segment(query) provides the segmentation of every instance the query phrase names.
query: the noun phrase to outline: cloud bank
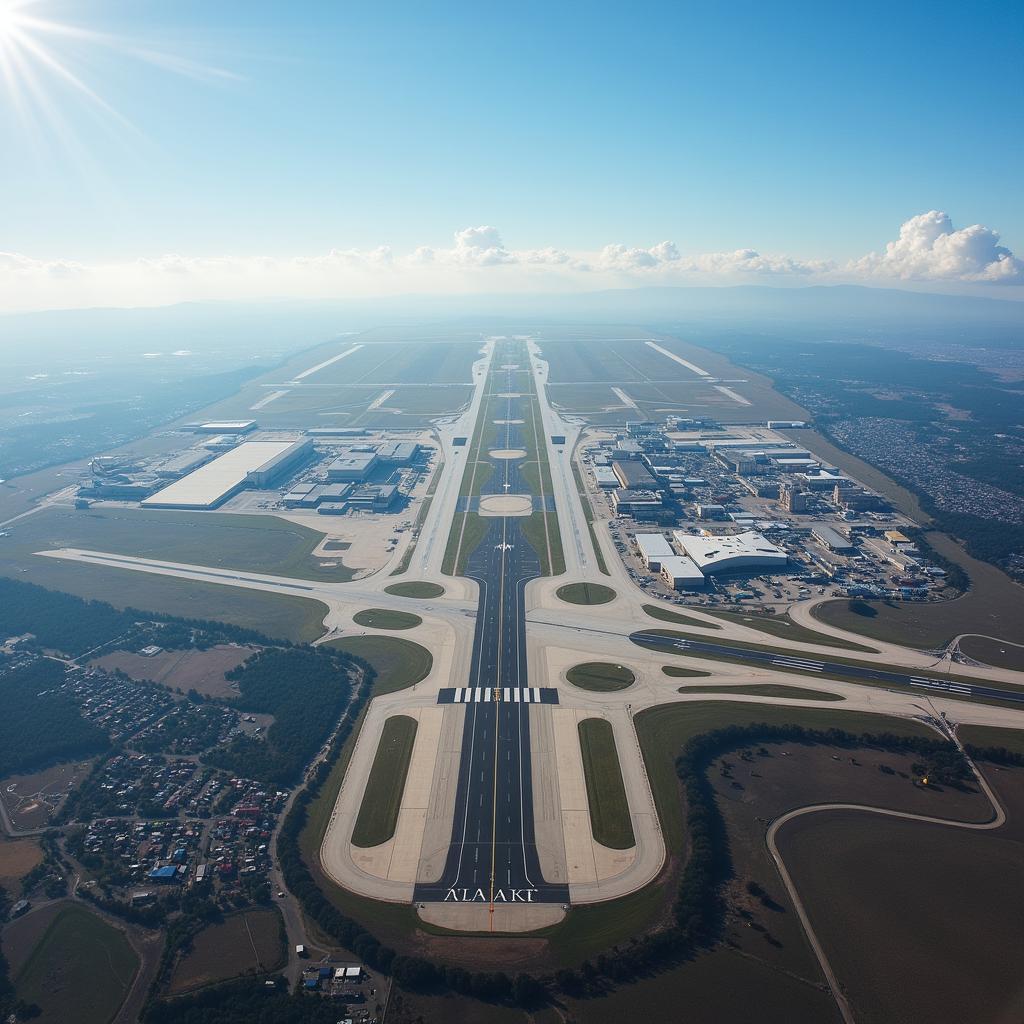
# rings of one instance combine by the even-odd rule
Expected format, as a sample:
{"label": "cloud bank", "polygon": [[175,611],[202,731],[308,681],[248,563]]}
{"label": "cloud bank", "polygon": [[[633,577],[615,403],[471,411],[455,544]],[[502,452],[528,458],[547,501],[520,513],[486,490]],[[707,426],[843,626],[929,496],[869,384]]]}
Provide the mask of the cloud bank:
{"label": "cloud bank", "polygon": [[190,257],[176,254],[112,263],[87,263],[66,259],[41,259],[0,251],[0,311],[98,306],[137,306],[217,299],[292,298],[337,298],[412,293],[459,293],[517,291],[566,291],[637,285],[733,284],[758,280],[833,283],[937,283],[948,286],[1024,285],[1024,262],[999,243],[999,234],[979,224],[955,230],[948,213],[932,211],[908,219],[885,249],[844,263],[764,253],[751,249],[685,255],[674,241],[663,241],[648,248],[609,244],[595,252],[573,252],[557,248],[517,249],[508,247],[496,226],[474,226],[456,232],[449,248],[421,246],[401,255],[384,245],[370,250],[336,249],[314,256]]}

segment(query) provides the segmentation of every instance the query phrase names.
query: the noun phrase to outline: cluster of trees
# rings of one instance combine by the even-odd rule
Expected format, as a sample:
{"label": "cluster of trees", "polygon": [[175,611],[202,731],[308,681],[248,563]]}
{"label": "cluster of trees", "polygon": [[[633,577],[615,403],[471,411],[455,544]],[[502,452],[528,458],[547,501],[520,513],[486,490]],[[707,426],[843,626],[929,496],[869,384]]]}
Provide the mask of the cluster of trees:
{"label": "cluster of trees", "polygon": [[240,696],[230,703],[240,710],[274,715],[274,722],[267,731],[265,739],[237,736],[227,745],[215,749],[204,757],[205,763],[270,784],[293,784],[328,735],[352,697],[352,678],[355,660],[345,652],[322,648],[265,648],[251,656],[245,663],[227,674],[228,678],[238,683]]}
{"label": "cluster of trees", "polygon": [[309,999],[289,992],[286,981],[279,976],[272,987],[254,983],[251,978],[232,982],[168,1001],[157,1001],[151,1004],[143,1018],[144,1024],[252,1024],[256,1022],[279,1024],[337,1024],[341,1010],[338,1005],[327,999]]}
{"label": "cluster of trees", "polygon": [[26,664],[0,672],[0,698],[3,708],[0,718],[0,778],[16,772],[28,771],[52,762],[89,756],[109,748],[109,738],[99,727],[82,718],[77,704],[69,693],[60,691],[67,670],[61,662],[39,658]]}
{"label": "cluster of trees", "polygon": [[0,578],[0,637],[33,633],[41,646],[77,656],[123,637],[127,646],[138,647],[154,642],[166,647],[206,647],[217,643],[264,644],[273,642],[281,646],[290,646],[284,641],[272,641],[257,631],[214,621],[183,618],[128,608],[118,609],[106,602],[90,600],[13,579]]}
{"label": "cluster of trees", "polygon": [[126,610],[119,610],[102,601],[87,601],[69,594],[48,590],[37,585],[0,577],[0,635],[11,637],[32,632],[43,647],[52,648],[73,656],[83,653],[128,631],[134,621],[134,616]]}
{"label": "cluster of trees", "polygon": [[976,760],[984,760],[998,765],[1024,767],[1024,752],[1015,751],[1001,746],[994,746],[982,747],[966,743],[965,747],[969,755]]}

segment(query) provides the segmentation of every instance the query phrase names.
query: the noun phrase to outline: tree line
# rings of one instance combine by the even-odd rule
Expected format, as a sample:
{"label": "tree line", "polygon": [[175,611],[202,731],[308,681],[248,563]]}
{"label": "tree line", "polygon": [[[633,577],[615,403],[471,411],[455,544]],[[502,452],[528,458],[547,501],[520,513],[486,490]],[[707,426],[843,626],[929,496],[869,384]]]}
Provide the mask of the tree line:
{"label": "tree line", "polygon": [[29,771],[58,761],[84,758],[108,749],[110,740],[104,731],[81,716],[78,705],[70,694],[61,690],[66,672],[66,665],[50,659],[38,658],[5,671],[0,665],[0,699],[3,709],[0,719],[0,779],[13,773]]}
{"label": "tree line", "polygon": [[50,590],[35,584],[0,577],[0,638],[33,633],[39,646],[75,657],[123,638],[128,649],[154,642],[166,647],[208,646],[216,643],[263,644],[290,645],[287,641],[272,640],[257,631],[221,622],[185,618],[131,608],[119,609],[106,602],[85,599],[63,592]]}

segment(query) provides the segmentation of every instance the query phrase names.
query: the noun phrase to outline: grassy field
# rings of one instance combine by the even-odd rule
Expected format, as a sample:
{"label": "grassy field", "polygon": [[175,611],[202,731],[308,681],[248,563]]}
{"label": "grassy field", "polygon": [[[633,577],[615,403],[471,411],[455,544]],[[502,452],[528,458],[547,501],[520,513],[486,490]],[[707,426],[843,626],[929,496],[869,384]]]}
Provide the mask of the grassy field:
{"label": "grassy field", "polygon": [[720,629],[717,625],[679,613],[669,608],[653,604],[645,604],[642,609],[651,617],[659,620],[695,626],[706,629]]}
{"label": "grassy field", "polygon": [[226,700],[238,695],[237,688],[225,678],[225,673],[242,664],[257,648],[225,645],[216,645],[208,649],[166,650],[150,658],[130,651],[116,651],[93,660],[89,664],[110,671],[120,671],[134,679],[158,682],[171,689],[179,688],[183,691],[194,689],[207,696]]}
{"label": "grassy field", "polygon": [[282,968],[287,960],[281,917],[276,908],[249,910],[229,915],[222,920],[203,928],[195,937],[188,951],[175,965],[168,987],[169,994],[176,995],[248,973],[263,974]]}
{"label": "grassy field", "polygon": [[678,968],[665,971],[623,987],[602,998],[586,1000],[566,1000],[574,1019],[589,1024],[618,1024],[630,1020],[648,1021],[652,1024],[673,1021],[698,1024],[839,1024],[840,1018],[830,995],[800,978],[787,975],[758,960],[736,951],[720,948]]}
{"label": "grassy field", "polygon": [[1024,729],[1001,728],[972,725],[962,725],[958,727],[957,734],[963,743],[981,747],[999,747],[1024,755]]}
{"label": "grassy field", "polygon": [[385,587],[385,592],[393,595],[417,599],[429,599],[444,595],[445,588],[438,584],[424,581],[403,581]]}
{"label": "grassy field", "polygon": [[43,1013],[37,1019],[43,1024],[108,1024],[125,998],[139,965],[139,960],[124,934],[94,914],[75,904],[67,904],[54,918],[15,979],[17,998],[39,1005]]}
{"label": "grassy field", "polygon": [[667,676],[677,678],[686,678],[709,677],[711,673],[704,671],[689,669],[671,665],[662,667],[662,672]]}
{"label": "grassy field", "polygon": [[1024,952],[1019,925],[1024,918],[1024,885],[1006,885],[1008,879],[1024,877],[1024,844],[994,834],[975,834],[935,825],[839,812],[825,812],[794,820],[780,835],[780,848],[817,933],[861,1023],[884,1024],[893,1021],[1007,1021],[1024,1019]]}
{"label": "grassy field", "polygon": [[563,585],[556,592],[556,596],[565,602],[580,605],[598,605],[610,602],[616,597],[616,592],[612,589],[603,585],[584,582]]}
{"label": "grassy field", "polygon": [[822,729],[837,727],[854,733],[887,731],[903,735],[934,737],[934,733],[921,723],[879,715],[833,709],[804,708],[715,702],[710,700],[652,708],[635,715],[634,722],[666,841],[671,850],[679,852],[683,847],[684,832],[678,780],[674,768],[675,759],[684,743],[693,736],[731,724],[745,725],[761,722],[793,724]]}
{"label": "grassy field", "polygon": [[567,671],[567,678],[570,683],[583,689],[600,692],[607,692],[625,689],[635,682],[635,674],[624,666],[598,662],[575,665]]}
{"label": "grassy field", "polygon": [[385,720],[352,835],[352,845],[363,848],[373,847],[385,842],[394,836],[417,730],[417,720],[403,715],[394,715]]}
{"label": "grassy field", "polygon": [[322,570],[312,552],[325,536],[319,532],[273,516],[128,508],[93,508],[86,511],[52,507],[13,523],[0,548],[0,565],[27,558],[37,551],[65,547],[88,549],[146,558],[323,581],[346,582],[354,575],[335,558],[336,566]]}
{"label": "grassy field", "polygon": [[708,611],[709,614],[728,622],[754,629],[781,638],[799,643],[815,644],[860,652],[877,653],[877,649],[838,638],[810,629],[792,621],[787,615],[775,616],[716,611]]}
{"label": "grassy field", "polygon": [[725,685],[721,686],[693,685],[679,687],[679,693],[731,693],[784,698],[829,701],[841,701],[845,699],[840,695],[828,692],[783,685],[769,684],[750,684],[746,685]]}
{"label": "grassy field", "polygon": [[4,838],[0,840],[0,887],[11,893],[20,894],[20,879],[43,861],[43,852],[37,841],[30,839],[13,840]]}
{"label": "grassy field", "polygon": [[636,845],[612,728],[606,719],[590,718],[580,722],[578,726],[593,836],[596,841],[611,849],[629,849]]}
{"label": "grassy field", "polygon": [[422,619],[416,614],[396,610],[371,608],[362,610],[353,615],[353,621],[360,625],[370,628],[393,630],[403,630],[417,627],[422,624]]}
{"label": "grassy field", "polygon": [[322,602],[307,598],[211,583],[198,582],[166,576],[83,563],[16,554],[7,545],[12,538],[0,538],[0,574],[85,598],[105,601],[119,608],[130,607],[188,618],[201,618],[226,622],[260,631],[271,637],[309,643],[323,634],[322,621],[328,610]]}
{"label": "grassy field", "polygon": [[418,683],[428,675],[432,667],[432,655],[425,647],[403,638],[382,636],[353,636],[328,641],[327,645],[363,658],[373,666],[376,672],[373,697],[403,689]]}

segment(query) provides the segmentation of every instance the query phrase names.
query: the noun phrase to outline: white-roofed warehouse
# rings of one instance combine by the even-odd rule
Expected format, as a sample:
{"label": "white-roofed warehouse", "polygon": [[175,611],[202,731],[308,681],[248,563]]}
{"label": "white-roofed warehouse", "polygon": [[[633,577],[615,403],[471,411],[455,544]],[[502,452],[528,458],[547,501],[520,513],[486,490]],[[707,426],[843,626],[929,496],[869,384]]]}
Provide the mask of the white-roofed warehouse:
{"label": "white-roofed warehouse", "polygon": [[662,533],[638,533],[633,537],[641,560],[647,569],[653,572],[659,572],[664,559],[677,555]]}
{"label": "white-roofed warehouse", "polygon": [[784,550],[768,541],[759,533],[752,531],[729,535],[706,536],[689,534],[676,530],[673,534],[677,545],[692,559],[706,576],[745,568],[780,567],[787,565],[788,557]]}
{"label": "white-roofed warehouse", "polygon": [[689,557],[674,555],[662,559],[661,563],[660,574],[664,581],[675,590],[696,589],[703,587],[706,583],[704,575],[700,569]]}
{"label": "white-roofed warehouse", "polygon": [[272,441],[247,441],[145,499],[141,503],[144,508],[213,509],[246,486],[268,487],[272,481],[310,456],[313,450],[313,441],[276,440]]}

